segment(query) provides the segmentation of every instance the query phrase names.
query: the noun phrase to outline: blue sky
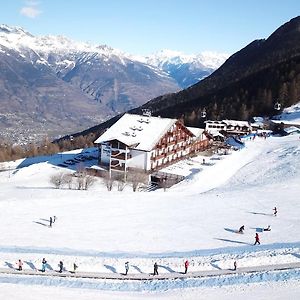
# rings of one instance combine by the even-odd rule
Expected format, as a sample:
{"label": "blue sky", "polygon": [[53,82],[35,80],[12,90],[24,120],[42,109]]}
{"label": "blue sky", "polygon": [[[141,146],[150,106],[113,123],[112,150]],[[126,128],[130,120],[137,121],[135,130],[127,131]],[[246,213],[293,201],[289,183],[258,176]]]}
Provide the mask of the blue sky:
{"label": "blue sky", "polygon": [[97,44],[105,44],[133,54],[149,54],[162,49],[178,50],[190,54],[205,51],[212,51],[234,53],[255,39],[266,38],[279,26],[300,14],[300,0],[294,0],[201,0],[66,0],[0,0],[1,5],[0,16],[0,23],[12,26],[21,26],[35,35],[57,34],[66,36],[76,40],[86,41]]}

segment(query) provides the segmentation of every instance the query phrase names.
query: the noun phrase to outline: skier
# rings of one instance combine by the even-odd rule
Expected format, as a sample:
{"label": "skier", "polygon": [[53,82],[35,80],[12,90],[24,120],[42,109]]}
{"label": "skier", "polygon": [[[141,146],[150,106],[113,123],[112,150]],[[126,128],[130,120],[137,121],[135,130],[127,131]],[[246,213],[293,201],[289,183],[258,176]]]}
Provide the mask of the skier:
{"label": "skier", "polygon": [[203,157],[203,165],[205,165],[205,159]]}
{"label": "skier", "polygon": [[238,232],[240,233],[244,233],[245,228],[244,225],[242,225],[239,230]]}
{"label": "skier", "polygon": [[233,264],[234,266],[233,270],[236,271],[237,269],[237,262],[235,260]]}
{"label": "skier", "polygon": [[258,233],[256,233],[255,237],[255,241],[254,245],[256,245],[258,243],[260,246],[260,241]]}
{"label": "skier", "polygon": [[185,266],[185,270],[184,274],[186,274],[189,266],[189,262],[187,259],[184,264]]}
{"label": "skier", "polygon": [[125,275],[127,275],[129,270],[129,262],[125,262]]}
{"label": "skier", "polygon": [[277,208],[275,206],[273,210],[274,210],[274,216],[277,216]]}
{"label": "skier", "polygon": [[268,227],[263,229],[265,231],[271,231],[271,228],[269,224]]}
{"label": "skier", "polygon": [[18,267],[18,270],[21,271],[22,271],[23,263],[20,258],[17,263]]}
{"label": "skier", "polygon": [[158,266],[156,262],[154,264],[154,275],[158,275]]}
{"label": "skier", "polygon": [[50,218],[49,225],[49,227],[52,227],[53,220],[51,216]]}
{"label": "skier", "polygon": [[53,221],[54,224],[57,218],[54,214]]}
{"label": "skier", "polygon": [[45,272],[47,262],[44,257],[42,260],[42,270],[40,271]]}
{"label": "skier", "polygon": [[59,263],[59,272],[62,273],[63,269],[63,263],[61,260]]}
{"label": "skier", "polygon": [[73,265],[73,269],[74,273],[75,273],[78,267],[78,266],[74,261]]}

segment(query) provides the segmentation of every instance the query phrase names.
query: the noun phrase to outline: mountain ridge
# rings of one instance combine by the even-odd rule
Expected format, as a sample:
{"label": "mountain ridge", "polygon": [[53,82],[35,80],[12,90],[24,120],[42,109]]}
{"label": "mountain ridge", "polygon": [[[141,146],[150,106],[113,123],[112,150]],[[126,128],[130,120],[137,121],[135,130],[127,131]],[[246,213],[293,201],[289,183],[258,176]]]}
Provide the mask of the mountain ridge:
{"label": "mountain ridge", "polygon": [[[252,108],[251,114],[270,114],[274,113],[273,106],[275,101],[279,100],[284,105],[290,105],[296,102],[299,97],[299,86],[300,82],[299,73],[300,45],[300,17],[296,17],[278,28],[267,39],[255,40],[239,51],[229,57],[225,63],[210,76],[206,78],[202,81],[180,92],[169,95],[164,95],[153,99],[141,107],[144,108],[149,108],[156,114],[166,114],[165,110],[173,110],[178,117],[180,111],[190,102],[191,106],[184,118],[188,120],[192,112],[199,116],[202,110],[206,108],[209,117],[226,118],[238,117],[240,99],[244,97],[244,105],[249,107],[255,104],[256,108]],[[230,109],[234,110],[238,113],[226,112],[226,106],[236,105]],[[233,88],[241,83],[240,89],[244,90],[240,93]],[[262,75],[264,72],[269,78],[274,77],[274,80],[269,80]],[[254,81],[256,86],[249,96],[249,90],[253,88]],[[256,83],[255,76],[261,79]],[[227,89],[233,89],[228,95]],[[255,97],[258,102],[253,104]],[[280,79],[280,70],[283,73]],[[293,92],[288,90],[293,88]],[[199,117],[197,117],[197,122],[199,122]]]}
{"label": "mountain ridge", "polygon": [[[255,116],[264,116],[269,117],[279,112],[273,107],[277,101],[281,104],[281,108],[288,107],[300,101],[300,18],[299,16],[279,27],[266,39],[255,40],[239,51],[229,57],[223,65],[202,81],[177,93],[169,93],[153,99],[138,108],[128,111],[132,113],[142,113],[142,109],[150,109],[154,116],[158,116],[181,119],[187,126],[203,127],[206,119],[218,120],[223,119],[234,119],[247,120]],[[108,121],[76,134],[77,136],[84,135],[92,135],[97,136],[118,119],[120,115]],[[205,108],[206,118],[202,118],[202,113]]]}
{"label": "mountain ridge", "polygon": [[[7,139],[18,140],[26,136],[33,137],[48,134],[53,137],[62,134],[66,134],[86,128],[104,121],[115,115],[139,106],[159,95],[181,90],[178,82],[163,70],[146,62],[139,61],[119,50],[105,45],[94,45],[83,42],[77,42],[63,36],[35,36],[20,27],[10,27],[6,25],[0,25],[0,64],[1,68],[0,83],[0,137]],[[58,125],[63,123],[63,131]],[[184,72],[190,72],[187,68]]]}

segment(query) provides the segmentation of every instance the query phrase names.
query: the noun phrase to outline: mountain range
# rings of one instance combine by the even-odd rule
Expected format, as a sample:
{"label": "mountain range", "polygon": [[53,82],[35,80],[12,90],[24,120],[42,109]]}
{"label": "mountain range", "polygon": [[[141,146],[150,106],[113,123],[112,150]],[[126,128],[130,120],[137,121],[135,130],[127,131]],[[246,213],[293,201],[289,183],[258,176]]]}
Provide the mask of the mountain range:
{"label": "mountain range", "polygon": [[38,140],[47,134],[51,137],[76,131],[98,124],[118,114],[140,106],[151,99],[160,95],[181,90],[201,80],[210,74],[225,61],[228,55],[216,53],[206,53],[195,55],[187,55],[169,50],[165,50],[152,55],[143,57],[131,55],[105,45],[92,45],[88,43],[74,41],[62,36],[35,36],[20,27],[10,27],[6,25],[0,25],[0,137],[21,143],[22,139],[27,142],[31,139]]}
{"label": "mountain range", "polygon": [[[279,102],[281,109],[300,102],[300,17],[298,16],[278,28],[266,39],[255,40],[239,51],[230,56],[223,65],[214,72],[196,84],[178,92],[166,94],[153,99],[141,106],[129,112],[134,113],[142,113],[143,109],[151,110],[152,115],[180,119],[189,126],[203,127],[203,122],[208,119],[216,120],[227,119],[250,120],[251,117],[258,116],[270,117],[279,113],[275,104]],[[89,140],[98,135],[113,124],[122,115],[119,115],[103,123],[76,134],[73,136],[86,136]],[[203,119],[203,111],[207,113]]]}
{"label": "mountain range", "polygon": [[183,53],[178,51],[174,51],[165,49],[152,55],[148,56],[141,60],[149,64],[157,67],[168,74],[174,79],[181,88],[186,88],[192,85],[197,83],[209,75],[220,66],[221,66],[228,57],[228,54],[223,53],[209,52],[204,52],[200,54],[194,55],[187,55]]}
{"label": "mountain range", "polygon": [[288,107],[300,101],[300,17],[298,16],[278,28],[266,39],[255,40],[245,47],[228,58],[225,63],[212,74],[196,84],[176,93],[163,95],[151,100],[134,111],[139,112],[146,108],[151,110],[154,115],[182,118],[188,125],[199,126],[203,121],[201,111],[206,110],[206,118],[215,119],[229,118],[247,120],[254,116],[271,116],[279,112],[273,108],[277,102],[281,104],[281,108]]}

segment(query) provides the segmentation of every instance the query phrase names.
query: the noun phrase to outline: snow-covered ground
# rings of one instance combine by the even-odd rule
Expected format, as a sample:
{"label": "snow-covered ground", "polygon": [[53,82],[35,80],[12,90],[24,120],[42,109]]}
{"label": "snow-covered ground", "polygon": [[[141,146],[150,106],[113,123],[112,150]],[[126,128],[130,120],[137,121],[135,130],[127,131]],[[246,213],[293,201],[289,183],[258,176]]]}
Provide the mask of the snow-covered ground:
{"label": "snow-covered ground", "polygon": [[284,109],[280,115],[274,117],[277,119],[280,121],[284,121],[287,125],[288,123],[295,124],[300,124],[300,102],[295,104],[290,107]]}
{"label": "snow-covered ground", "polygon": [[[293,136],[248,140],[244,149],[225,155],[215,155],[205,158],[205,165],[201,156],[189,159],[163,171],[186,175],[186,180],[166,191],[142,192],[133,193],[129,186],[122,193],[115,188],[109,193],[99,179],[88,191],[54,189],[49,182],[50,176],[62,171],[72,172],[57,166],[61,161],[76,155],[77,151],[46,158],[3,164],[5,168],[21,165],[19,169],[0,172],[0,268],[14,268],[19,257],[24,261],[24,269],[40,269],[43,256],[48,260],[48,269],[58,269],[57,265],[60,260],[64,262],[66,269],[71,270],[74,262],[79,265],[78,271],[116,273],[124,272],[124,262],[129,261],[131,273],[152,273],[154,261],[159,263],[159,273],[170,273],[183,271],[183,263],[188,258],[190,262],[190,271],[225,269],[232,268],[235,259],[240,267],[300,262],[300,204],[299,200],[300,184],[300,145],[299,134]],[[157,280],[146,282],[65,278],[51,278],[42,276],[0,275],[0,292],[7,299],[19,299],[26,294],[27,299],[72,299],[130,299],[139,299],[143,297],[150,299],[198,299],[200,294],[204,299],[267,299],[298,299],[300,295],[300,270],[261,272],[253,274],[235,274],[227,276],[174,280]],[[49,217],[54,215],[58,218],[52,228],[48,227]],[[253,246],[256,231],[260,235],[261,245]],[[239,234],[235,232],[241,225],[245,225],[245,234]],[[269,225],[272,229],[269,233],[261,230]],[[275,205],[279,211],[277,216],[272,215]]]}

